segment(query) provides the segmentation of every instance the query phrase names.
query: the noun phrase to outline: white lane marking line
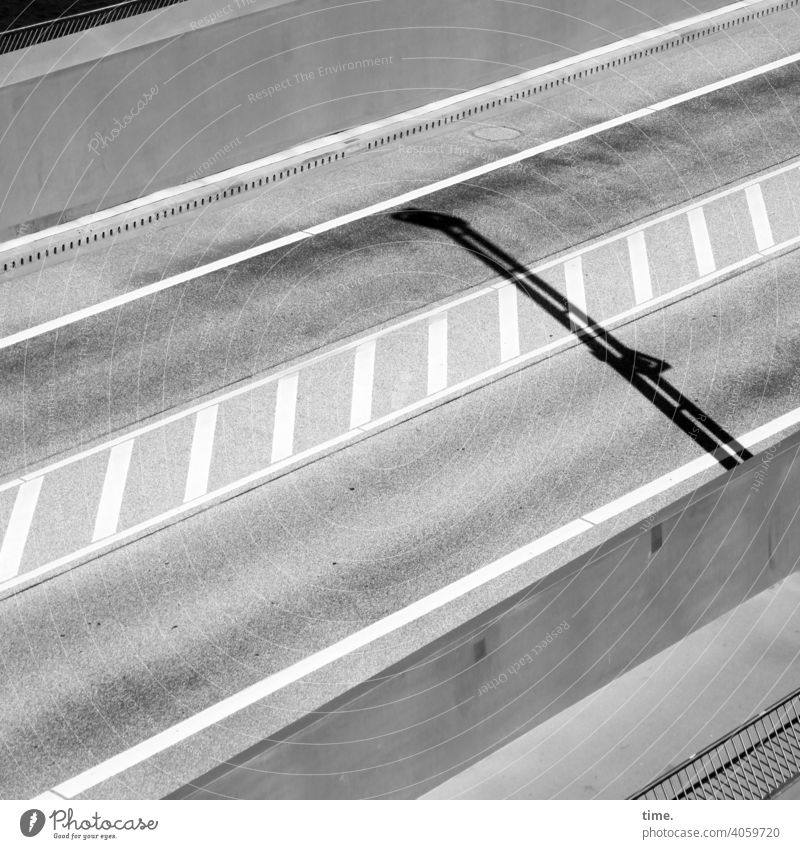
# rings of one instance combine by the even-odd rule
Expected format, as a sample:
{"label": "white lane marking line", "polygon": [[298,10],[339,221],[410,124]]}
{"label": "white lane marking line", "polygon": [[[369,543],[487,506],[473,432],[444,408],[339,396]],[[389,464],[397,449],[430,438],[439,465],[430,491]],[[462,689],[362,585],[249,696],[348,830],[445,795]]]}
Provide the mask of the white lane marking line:
{"label": "white lane marking line", "polygon": [[0,581],[4,581],[16,576],[19,570],[44,477],[40,476],[21,484],[18,490],[0,550]]}
{"label": "white lane marking line", "polygon": [[[708,22],[754,4],[758,0],[740,0],[738,2],[599,47],[517,75],[474,89],[363,125],[359,125],[347,131],[348,138],[357,138],[403,122],[444,110],[457,105],[552,73],[703,22]],[[36,241],[65,233],[164,201],[169,201],[201,188],[216,188],[227,181],[273,165],[341,143],[341,133],[312,140],[275,154],[216,173],[192,182],[157,191],[147,195],[44,230],[24,235],[0,244],[0,251],[12,251]]]}
{"label": "white lane marking line", "polygon": [[14,478],[16,479],[11,479],[1,484],[0,485],[0,492],[16,487],[23,483],[23,478]]}
{"label": "white lane marking line", "polygon": [[517,285],[509,284],[498,289],[499,328],[500,336],[500,361],[505,362],[519,356],[520,352],[518,317],[518,298]]}
{"label": "white lane marking line", "polygon": [[306,232],[316,236],[320,234],[364,218],[372,216],[420,199],[447,188],[464,183],[479,177],[569,144],[634,121],[638,119],[652,114],[651,107],[645,107],[633,112],[613,118],[525,150],[471,169],[386,200],[307,228]]}
{"label": "white lane marking line", "polygon": [[745,194],[756,240],[758,250],[761,251],[774,246],[774,240],[760,184],[749,185],[745,190]]}
{"label": "white lane marking line", "polygon": [[433,316],[428,325],[428,348],[427,381],[427,394],[430,395],[443,390],[447,387],[448,371],[448,316],[446,312]]}
{"label": "white lane marking line", "polygon": [[[398,630],[542,554],[576,537],[625,509],[635,506],[717,464],[709,454],[704,455],[612,502],[604,508],[590,512],[450,584],[289,667],[254,684],[52,788],[52,792],[72,798],[204,730],[306,676]],[[746,448],[754,448],[758,443],[800,423],[799,407],[739,437],[738,442]]]}
{"label": "white lane marking line", "polygon": [[664,110],[675,106],[751,79],[755,77],[786,66],[799,59],[800,54],[792,54],[796,58],[787,57],[771,62],[757,68],[748,70],[724,79],[658,102],[650,107],[654,111]]}
{"label": "white lane marking line", "polygon": [[351,400],[350,428],[356,428],[369,422],[372,416],[372,403],[376,344],[376,339],[372,338],[362,343],[356,349],[354,365],[352,393]]}
{"label": "white lane marking line", "polygon": [[130,439],[114,446],[110,451],[96,518],[92,541],[99,541],[116,533],[127,479],[134,440]]}
{"label": "white lane marking line", "polygon": [[0,350],[122,305],[209,273],[210,266],[215,266],[214,270],[236,264],[254,256],[266,253],[277,248],[385,211],[494,171],[634,121],[679,102],[683,102],[800,61],[800,52],[784,58],[688,93],[679,100],[671,99],[674,103],[665,101],[619,116],[523,151],[389,199],[276,240],[270,243],[229,256],[201,268],[192,270],[131,292],[13,334],[0,340]]}
{"label": "white lane marking line", "polygon": [[0,350],[13,346],[96,315],[115,309],[143,298],[258,256],[268,253],[311,237],[305,230],[298,232],[178,274],[174,276],[144,286],[102,302],[42,323],[0,339]]}
{"label": "white lane marking line", "polygon": [[634,298],[637,305],[642,304],[652,299],[653,293],[645,237],[645,231],[641,230],[628,236],[627,240],[634,290]]}
{"label": "white lane marking line", "polygon": [[293,450],[297,396],[299,373],[296,371],[283,377],[278,381],[275,406],[273,438],[271,457],[273,463],[291,457]]}
{"label": "white lane marking line", "polygon": [[70,798],[182,741],[339,659],[360,649],[445,605],[454,599],[477,588],[590,529],[591,524],[578,519],[473,572],[456,582],[421,599],[239,692],[92,768],[56,786],[53,791]]}
{"label": "white lane marking line", "polygon": [[699,274],[702,277],[715,271],[716,266],[705,217],[703,207],[697,207],[688,211],[687,215]]}
{"label": "white lane marking line", "polygon": [[184,502],[191,501],[206,494],[212,457],[219,404],[215,404],[200,410],[196,413],[193,437],[184,497]]}
{"label": "white lane marking line", "polygon": [[566,296],[568,301],[569,315],[573,332],[587,326],[587,316],[582,259],[581,255],[564,262],[564,271],[566,283]]}

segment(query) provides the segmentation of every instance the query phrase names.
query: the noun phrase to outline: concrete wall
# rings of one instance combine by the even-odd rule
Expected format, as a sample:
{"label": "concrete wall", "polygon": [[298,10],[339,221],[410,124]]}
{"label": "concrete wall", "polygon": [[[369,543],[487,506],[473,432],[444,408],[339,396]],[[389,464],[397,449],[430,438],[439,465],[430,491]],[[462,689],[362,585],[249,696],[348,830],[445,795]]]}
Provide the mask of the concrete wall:
{"label": "concrete wall", "polygon": [[790,574],[800,563],[800,433],[777,446],[620,535],[438,641],[288,729],[278,739],[243,754],[237,763],[247,763],[247,769],[223,768],[194,783],[206,787],[192,798],[204,798],[217,793],[243,798],[307,798],[416,797],[508,741],[588,695],[631,668]]}
{"label": "concrete wall", "polygon": [[[218,0],[214,25],[201,25],[215,13],[209,0],[195,0],[163,10],[167,38],[138,43],[144,33],[158,31],[152,22],[135,34],[130,21],[110,26],[119,40],[110,45],[101,28],[72,42],[62,39],[4,57],[0,100],[0,240],[34,230],[278,151],[294,144],[410,108],[723,5],[721,0],[552,0],[537,5],[486,0],[356,0],[335,5],[318,0],[255,0],[249,13],[248,0]],[[41,75],[20,80],[20,68],[36,67]],[[186,31],[174,35],[175,15],[183,15]],[[97,56],[102,56],[73,64],[69,56]],[[236,14],[223,11],[233,3]]]}

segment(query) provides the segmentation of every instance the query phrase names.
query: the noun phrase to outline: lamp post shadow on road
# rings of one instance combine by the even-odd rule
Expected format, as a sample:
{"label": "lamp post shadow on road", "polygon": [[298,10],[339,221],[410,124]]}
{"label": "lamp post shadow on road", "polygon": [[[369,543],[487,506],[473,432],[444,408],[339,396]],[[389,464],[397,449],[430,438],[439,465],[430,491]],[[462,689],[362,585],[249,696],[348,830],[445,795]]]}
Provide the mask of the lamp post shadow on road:
{"label": "lamp post shadow on road", "polygon": [[495,273],[514,283],[522,292],[569,331],[574,333],[597,359],[607,364],[726,469],[731,469],[753,456],[731,434],[687,398],[662,375],[670,368],[668,363],[628,347],[570,302],[556,289],[474,229],[463,219],[450,215],[419,209],[404,209],[391,216],[402,222],[441,231],[453,241],[476,256]]}

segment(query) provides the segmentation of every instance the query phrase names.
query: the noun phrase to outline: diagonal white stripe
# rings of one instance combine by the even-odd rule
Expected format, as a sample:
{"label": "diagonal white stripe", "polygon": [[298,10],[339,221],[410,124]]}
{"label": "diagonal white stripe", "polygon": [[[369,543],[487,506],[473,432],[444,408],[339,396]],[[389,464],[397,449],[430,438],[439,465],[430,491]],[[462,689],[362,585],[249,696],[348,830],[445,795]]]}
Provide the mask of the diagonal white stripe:
{"label": "diagonal white stripe", "polygon": [[430,320],[428,327],[428,363],[427,394],[431,395],[446,388],[448,377],[448,320],[447,313],[439,313]]}
{"label": "diagonal white stripe", "polygon": [[98,507],[92,540],[97,541],[116,533],[127,479],[134,439],[113,446],[109,454],[105,477]]}
{"label": "diagonal white stripe", "polygon": [[290,456],[293,452],[294,434],[298,383],[299,374],[295,372],[281,378],[278,382],[274,420],[274,427],[271,460],[274,463]]}
{"label": "diagonal white stripe", "polygon": [[43,481],[43,475],[21,483],[18,490],[0,550],[0,581],[8,580],[18,573]]}
{"label": "diagonal white stripe", "polygon": [[362,343],[356,348],[351,403],[350,428],[356,428],[369,422],[372,416],[372,401],[373,391],[376,339],[372,338]]}
{"label": "diagonal white stripe", "polygon": [[184,503],[207,494],[208,481],[212,457],[218,410],[218,403],[208,407],[203,408],[196,413],[195,425],[184,497]]}

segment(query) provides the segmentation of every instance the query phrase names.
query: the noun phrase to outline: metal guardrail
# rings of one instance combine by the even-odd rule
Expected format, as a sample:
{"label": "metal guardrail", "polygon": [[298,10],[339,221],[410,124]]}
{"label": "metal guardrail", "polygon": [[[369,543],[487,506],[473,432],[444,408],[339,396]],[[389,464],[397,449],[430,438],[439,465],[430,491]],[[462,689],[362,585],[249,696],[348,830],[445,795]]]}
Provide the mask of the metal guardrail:
{"label": "metal guardrail", "polygon": [[720,800],[769,799],[800,774],[800,688],[736,729],[728,735],[663,775],[631,798],[637,800],[715,799]]}
{"label": "metal guardrail", "polygon": [[104,7],[0,32],[0,55],[105,24],[186,1],[187,0],[129,0]]}

